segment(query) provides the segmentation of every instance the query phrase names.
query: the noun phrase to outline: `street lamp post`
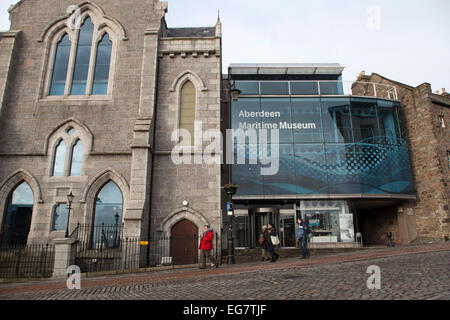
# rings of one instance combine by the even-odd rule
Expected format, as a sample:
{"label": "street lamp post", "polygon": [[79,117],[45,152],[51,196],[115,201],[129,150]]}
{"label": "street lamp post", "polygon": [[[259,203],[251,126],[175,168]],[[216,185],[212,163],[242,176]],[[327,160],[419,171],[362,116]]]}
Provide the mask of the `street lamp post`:
{"label": "street lamp post", "polygon": [[71,205],[73,201],[74,197],[74,196],[71,190],[70,192],[67,196],[68,215],[67,220],[67,224],[66,229],[65,238],[69,238],[69,227],[70,219]]}
{"label": "street lamp post", "polygon": [[[226,193],[229,197],[229,205],[227,209],[227,213],[229,217],[229,224],[227,244],[227,253],[228,251],[227,262],[229,264],[235,264],[234,250],[233,233],[232,227],[233,225],[233,217],[234,213],[233,202],[232,196],[236,193],[237,189],[237,185],[231,183],[232,179],[231,170],[231,164],[229,170],[229,179],[230,183],[225,185],[224,188]],[[238,101],[239,95],[241,94],[241,90],[237,89],[235,85],[235,81],[231,81],[229,78],[230,84],[229,96],[228,115],[228,119],[229,129],[232,129],[231,118],[232,120],[231,109],[231,103]],[[231,143],[229,140],[227,143]]]}
{"label": "street lamp post", "polygon": [[233,216],[234,211],[232,197],[236,192],[237,190],[237,186],[233,184],[228,184],[224,186],[224,187],[226,194],[230,197],[229,206],[227,209],[227,211],[229,218],[229,228],[228,232],[227,251],[228,251],[227,262],[229,264],[235,264],[234,252],[233,233],[232,227],[233,223]]}

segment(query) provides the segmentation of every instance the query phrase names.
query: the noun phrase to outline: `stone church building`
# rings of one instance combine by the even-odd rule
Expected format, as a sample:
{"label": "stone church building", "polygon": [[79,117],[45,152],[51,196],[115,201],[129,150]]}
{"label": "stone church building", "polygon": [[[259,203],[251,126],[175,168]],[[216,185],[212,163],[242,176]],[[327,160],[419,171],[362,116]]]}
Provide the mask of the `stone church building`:
{"label": "stone church building", "polygon": [[[11,30],[0,34],[0,214],[2,243],[44,243],[63,237],[69,221],[69,233],[78,224],[105,224],[124,223],[123,236],[146,238],[150,235],[163,234],[169,236],[174,229],[179,234],[200,234],[207,223],[220,235],[221,223],[221,163],[175,165],[171,159],[171,150],[179,141],[172,139],[173,132],[182,127],[194,136],[194,121],[201,121],[203,130],[220,129],[221,55],[221,24],[219,19],[215,26],[202,28],[169,28],[165,21],[168,3],[156,0],[100,0],[75,2],[71,0],[22,0],[10,8]],[[69,191],[74,195],[69,219],[66,203]],[[200,150],[193,148],[192,155]]]}

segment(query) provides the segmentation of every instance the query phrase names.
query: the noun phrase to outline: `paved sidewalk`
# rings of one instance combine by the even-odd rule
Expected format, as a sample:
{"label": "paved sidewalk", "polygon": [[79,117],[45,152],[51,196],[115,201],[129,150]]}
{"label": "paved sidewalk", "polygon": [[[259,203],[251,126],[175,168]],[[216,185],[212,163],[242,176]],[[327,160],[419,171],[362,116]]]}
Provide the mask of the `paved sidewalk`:
{"label": "paved sidewalk", "polygon": [[[81,290],[68,290],[65,280],[50,280],[28,283],[0,284],[0,300],[33,299],[194,299],[294,299],[300,298],[315,299],[450,299],[449,267],[450,255],[450,243],[433,244],[374,249],[316,257],[306,260],[295,258],[280,260],[275,263],[259,262],[234,265],[224,265],[217,269],[200,270],[196,268],[170,270],[146,273],[109,276],[81,279]],[[364,286],[369,274],[365,271],[370,264],[379,265],[382,271],[382,282],[390,285],[390,290],[369,290]],[[279,287],[279,298],[259,292],[255,289],[267,284]],[[343,292],[356,293],[347,296]],[[355,290],[355,283],[361,289]],[[306,287],[311,290],[299,290]],[[399,281],[404,277],[405,282]],[[434,283],[431,287],[428,282]],[[215,295],[211,292],[220,292]]]}

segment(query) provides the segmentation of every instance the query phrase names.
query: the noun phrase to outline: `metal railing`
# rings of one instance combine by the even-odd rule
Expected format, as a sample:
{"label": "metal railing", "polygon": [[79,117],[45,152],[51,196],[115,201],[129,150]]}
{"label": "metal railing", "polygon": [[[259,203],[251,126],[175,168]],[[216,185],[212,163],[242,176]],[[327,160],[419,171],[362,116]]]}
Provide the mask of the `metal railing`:
{"label": "metal railing", "polygon": [[[185,236],[178,237],[161,234],[154,234],[147,238],[131,237],[123,237],[123,225],[103,225],[78,225],[71,234],[73,238],[78,240],[76,252],[75,264],[79,266],[82,272],[92,272],[103,271],[136,269],[146,267],[150,267],[174,265],[198,264],[199,260],[199,235]],[[215,241],[213,255],[219,260],[218,237],[216,233],[214,236]]]}
{"label": "metal railing", "polygon": [[374,97],[394,100],[398,99],[396,86],[391,85],[365,81],[320,80],[312,80],[272,81],[268,80],[266,81],[235,80],[236,88],[242,91],[240,95],[275,96],[299,96],[322,95],[346,95]]}
{"label": "metal railing", "polygon": [[53,245],[30,244],[28,245],[9,245],[0,247],[0,278],[41,278],[52,277],[54,262],[55,253]]}

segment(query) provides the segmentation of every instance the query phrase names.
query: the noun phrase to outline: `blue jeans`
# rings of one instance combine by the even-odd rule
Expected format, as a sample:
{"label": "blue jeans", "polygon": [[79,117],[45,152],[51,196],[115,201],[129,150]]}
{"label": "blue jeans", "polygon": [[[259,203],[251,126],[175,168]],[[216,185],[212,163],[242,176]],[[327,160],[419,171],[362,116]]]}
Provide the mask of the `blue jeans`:
{"label": "blue jeans", "polygon": [[298,238],[299,243],[299,247],[300,247],[302,253],[302,257],[305,258],[310,256],[309,249],[308,251],[307,244],[307,237],[303,237],[299,239]]}

